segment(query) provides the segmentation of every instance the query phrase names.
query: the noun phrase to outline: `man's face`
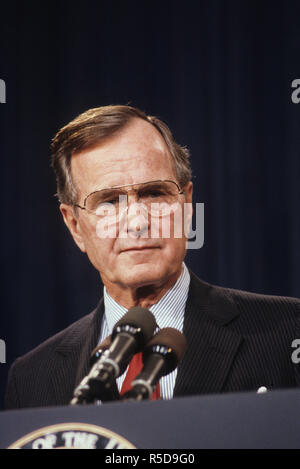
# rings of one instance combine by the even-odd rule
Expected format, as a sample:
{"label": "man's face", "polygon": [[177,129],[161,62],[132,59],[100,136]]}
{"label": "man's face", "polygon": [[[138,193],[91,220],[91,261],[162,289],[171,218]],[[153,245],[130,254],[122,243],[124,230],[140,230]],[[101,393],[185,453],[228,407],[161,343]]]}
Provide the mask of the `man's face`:
{"label": "man's face", "polygon": [[[130,218],[131,195],[129,201],[129,208],[127,214],[128,236],[124,238],[117,237],[101,239],[97,233],[97,217],[87,211],[78,209],[79,213],[75,217],[72,207],[62,204],[61,211],[75,241],[82,251],[86,252],[91,262],[100,273],[105,285],[118,285],[122,288],[137,288],[148,285],[162,285],[179,272],[185,255],[185,238],[183,234],[181,239],[173,237],[161,237],[152,239],[150,234],[152,219],[143,215],[139,223],[141,230],[147,228],[148,237],[138,236],[137,232],[131,224],[137,225],[137,217]],[[71,156],[71,169],[74,182],[78,192],[78,204],[82,206],[86,196],[95,191],[115,186],[129,185],[158,180],[172,180],[178,183],[170,154],[167,146],[160,134],[152,125],[141,119],[135,118],[123,129],[113,136],[103,141],[96,147]],[[184,202],[191,202],[193,184],[189,183],[186,187],[186,195],[178,195],[178,201],[183,208]]]}

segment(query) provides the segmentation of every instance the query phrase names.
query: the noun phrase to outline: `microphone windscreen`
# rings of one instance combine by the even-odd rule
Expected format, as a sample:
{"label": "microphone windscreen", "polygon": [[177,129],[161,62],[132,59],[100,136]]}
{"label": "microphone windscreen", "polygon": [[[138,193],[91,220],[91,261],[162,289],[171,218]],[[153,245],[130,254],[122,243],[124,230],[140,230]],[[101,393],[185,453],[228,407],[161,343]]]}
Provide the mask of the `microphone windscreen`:
{"label": "microphone windscreen", "polygon": [[147,343],[147,348],[156,345],[164,346],[171,349],[174,354],[175,354],[177,359],[177,364],[181,360],[186,348],[187,343],[184,334],[178,330],[170,327],[166,327],[158,331],[156,335]]}
{"label": "microphone windscreen", "polygon": [[151,338],[157,326],[156,321],[152,313],[146,308],[141,307],[137,306],[130,309],[128,311],[116,324],[114,327],[112,336],[114,337],[117,327],[125,325],[129,325],[133,327],[141,329],[141,333],[143,338],[143,345],[147,344],[147,343]]}

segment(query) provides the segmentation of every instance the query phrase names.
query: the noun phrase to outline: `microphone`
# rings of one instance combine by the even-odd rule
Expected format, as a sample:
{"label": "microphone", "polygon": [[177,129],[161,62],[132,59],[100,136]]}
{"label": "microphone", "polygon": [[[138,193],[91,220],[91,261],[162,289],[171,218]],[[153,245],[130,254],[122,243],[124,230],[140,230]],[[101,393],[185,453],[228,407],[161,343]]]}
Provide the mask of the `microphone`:
{"label": "microphone", "polygon": [[74,397],[71,402],[72,405],[80,403],[91,403],[97,400],[113,400],[119,397],[115,379],[123,373],[127,367],[133,355],[142,350],[153,334],[156,327],[156,322],[154,316],[148,309],[140,307],[133,307],[115,324],[111,337],[111,344],[108,338],[98,347],[94,351],[91,358],[93,365],[89,373],[75,390]]}
{"label": "microphone", "polygon": [[92,386],[92,381],[90,380],[93,368],[93,367],[101,357],[105,351],[110,347],[111,343],[111,334],[100,344],[98,344],[92,352],[90,358],[90,365],[91,369],[88,375],[84,377],[80,383],[76,388],[74,392],[74,396],[70,403],[71,405],[82,404],[86,404],[94,402],[94,395],[101,393],[103,402],[104,401],[118,400],[120,396],[116,385],[111,387],[111,389],[106,393],[98,389],[97,382],[95,381]]}
{"label": "microphone", "polygon": [[140,400],[150,399],[160,378],[170,373],[176,368],[182,357],[186,348],[186,338],[181,332],[173,328],[163,328],[153,337],[147,345],[143,353],[143,361],[144,365],[142,371],[134,380],[131,385],[132,389],[125,393],[122,397],[128,400],[142,401]]}
{"label": "microphone", "polygon": [[100,359],[104,352],[106,350],[110,347],[112,335],[107,336],[102,342],[95,347],[91,354],[90,359],[90,367],[91,367]]}

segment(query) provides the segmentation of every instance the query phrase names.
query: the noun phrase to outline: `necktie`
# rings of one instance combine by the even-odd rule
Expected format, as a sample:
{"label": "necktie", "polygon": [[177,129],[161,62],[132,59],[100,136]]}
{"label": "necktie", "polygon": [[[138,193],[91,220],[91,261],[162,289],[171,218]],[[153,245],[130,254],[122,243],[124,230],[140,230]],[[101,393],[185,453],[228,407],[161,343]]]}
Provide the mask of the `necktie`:
{"label": "necktie", "polygon": [[[130,363],[124,380],[122,386],[120,394],[121,396],[125,393],[131,389],[131,384],[132,382],[135,378],[141,371],[143,367],[142,352],[141,352],[134,355]],[[160,384],[158,383],[152,395],[151,400],[156,400],[160,399]]]}

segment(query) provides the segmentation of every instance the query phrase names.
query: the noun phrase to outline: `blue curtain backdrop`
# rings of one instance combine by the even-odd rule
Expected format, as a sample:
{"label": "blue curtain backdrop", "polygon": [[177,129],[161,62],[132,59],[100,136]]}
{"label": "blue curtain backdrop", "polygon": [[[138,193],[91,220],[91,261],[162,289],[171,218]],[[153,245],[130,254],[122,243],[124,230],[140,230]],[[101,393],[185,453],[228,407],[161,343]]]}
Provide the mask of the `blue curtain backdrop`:
{"label": "blue curtain backdrop", "polygon": [[73,242],[63,223],[55,196],[55,179],[50,166],[50,140],[61,126],[86,109],[107,104],[131,104],[160,117],[169,124],[177,140],[191,149],[196,201],[205,202],[205,245],[201,250],[188,252],[187,263],[203,280],[224,286],[278,295],[300,296],[300,185],[300,106],[291,101],[291,82],[300,76],[300,2],[292,0],[256,0],[143,1],[27,2],[11,0],[1,4],[0,49],[0,78],[6,82],[6,103],[0,105],[1,199],[1,305],[0,338],[6,341],[7,364],[0,364],[0,400],[3,395],[8,368],[13,360],[93,309],[102,293],[99,276]]}

